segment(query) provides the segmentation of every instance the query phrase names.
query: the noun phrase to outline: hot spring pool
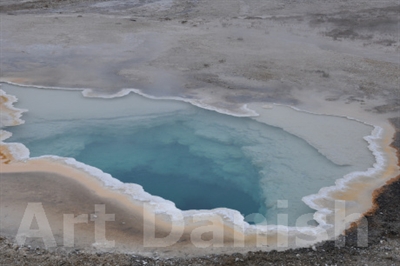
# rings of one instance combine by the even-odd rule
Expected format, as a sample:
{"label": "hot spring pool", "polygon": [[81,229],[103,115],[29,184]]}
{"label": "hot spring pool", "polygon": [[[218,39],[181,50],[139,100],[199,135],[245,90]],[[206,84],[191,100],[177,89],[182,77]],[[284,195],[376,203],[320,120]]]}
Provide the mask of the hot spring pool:
{"label": "hot spring pool", "polygon": [[[3,84],[2,89],[19,99],[16,107],[30,110],[21,117],[26,122],[22,125],[6,128],[14,135],[6,142],[21,142],[30,150],[30,156],[55,155],[74,158],[78,161],[98,168],[123,182],[140,184],[148,193],[173,201],[180,210],[226,208],[239,210],[251,223],[255,213],[259,214],[256,222],[263,222],[262,216],[268,224],[277,224],[277,214],[288,214],[288,225],[294,225],[298,217],[315,212],[302,201],[302,197],[316,193],[323,187],[332,186],[336,180],[353,171],[364,170],[365,165],[351,164],[338,164],[333,162],[304,140],[289,133],[280,128],[271,126],[248,117],[236,117],[202,109],[184,102],[168,100],[151,100],[138,95],[131,94],[125,97],[112,99],[86,98],[78,91],[36,89],[26,88]],[[372,165],[373,161],[363,163]],[[283,205],[277,203],[284,201]]]}

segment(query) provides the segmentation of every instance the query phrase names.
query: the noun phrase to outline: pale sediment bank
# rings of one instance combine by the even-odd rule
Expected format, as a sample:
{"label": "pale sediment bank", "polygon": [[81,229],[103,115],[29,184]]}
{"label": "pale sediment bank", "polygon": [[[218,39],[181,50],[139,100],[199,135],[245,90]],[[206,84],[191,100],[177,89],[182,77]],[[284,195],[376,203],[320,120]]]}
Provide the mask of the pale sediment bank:
{"label": "pale sediment bank", "polygon": [[[313,217],[320,225],[316,227],[302,227],[298,228],[268,225],[250,225],[243,221],[243,217],[237,212],[225,209],[219,209],[211,211],[180,211],[172,203],[150,195],[138,186],[124,184],[99,170],[73,160],[51,156],[36,158],[29,158],[29,153],[23,145],[17,144],[2,143],[2,158],[1,173],[16,173],[34,173],[43,172],[56,174],[60,178],[68,178],[90,190],[99,197],[116,202],[138,221],[146,221],[136,225],[132,238],[115,233],[116,248],[120,248],[126,251],[147,252],[157,251],[172,255],[181,255],[176,251],[180,250],[192,256],[209,253],[246,251],[262,249],[267,250],[309,246],[321,241],[333,238],[340,234],[372,207],[373,192],[398,174],[397,160],[394,150],[390,145],[394,131],[387,121],[374,127],[370,136],[364,137],[369,146],[365,145],[366,152],[357,153],[367,157],[372,152],[377,162],[365,172],[351,173],[336,182],[336,186],[322,189],[318,194],[308,196],[303,200],[317,211]],[[311,128],[299,127],[305,120],[315,118],[325,120],[328,116],[313,115],[282,106],[275,106],[272,112],[259,104],[251,104],[248,109],[244,108],[237,116],[249,116],[259,114],[256,120],[274,125],[305,139],[325,156],[338,164],[345,164],[347,160],[361,161],[366,158],[352,158],[352,150],[334,149],[337,142],[346,137],[363,141],[360,132],[365,132],[367,126],[359,131],[353,130],[350,137],[344,130],[349,129],[349,125],[342,126],[332,134],[318,140]],[[144,232],[145,224],[155,223],[157,235],[167,237],[159,239],[149,239],[147,243],[143,242],[147,232],[153,233],[151,226]],[[332,125],[332,129],[350,121],[343,118],[334,118],[339,120]],[[95,96],[91,90],[83,90],[84,96]],[[131,91],[138,94],[138,90],[127,90],[116,96],[124,96]],[[10,117],[20,111],[9,108]],[[335,205],[335,200],[345,201],[344,205]],[[215,110],[226,114],[231,113],[225,110]],[[115,232],[121,233],[122,229],[116,227]],[[96,243],[95,248],[101,248],[101,243]],[[8,102],[14,102],[14,98],[8,98]],[[190,103],[203,107],[200,103]],[[294,120],[300,125],[292,124]],[[206,105],[207,110],[213,108]],[[315,120],[310,122],[315,125]],[[107,213],[112,213],[107,208]],[[82,229],[82,235],[86,234]]]}

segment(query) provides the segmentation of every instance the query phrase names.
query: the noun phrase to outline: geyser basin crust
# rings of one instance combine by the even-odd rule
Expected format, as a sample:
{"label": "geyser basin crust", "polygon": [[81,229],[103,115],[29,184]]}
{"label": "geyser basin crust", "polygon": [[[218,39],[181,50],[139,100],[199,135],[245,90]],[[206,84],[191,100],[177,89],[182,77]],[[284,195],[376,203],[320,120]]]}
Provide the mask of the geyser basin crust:
{"label": "geyser basin crust", "polygon": [[[243,186],[240,178],[235,181],[248,192],[261,187],[261,197],[264,201],[267,213],[271,218],[288,209],[292,212],[304,204],[300,201],[301,197],[317,192],[323,186],[333,186],[334,181],[355,170],[364,171],[374,162],[369,150],[365,148],[367,143],[355,150],[360,153],[353,157],[364,156],[362,161],[350,160],[347,165],[342,165],[337,161],[329,160],[329,151],[322,146],[313,148],[304,141],[276,128],[272,128],[247,118],[244,128],[242,122],[236,124],[237,118],[224,116],[221,121],[218,114],[207,114],[208,121],[193,121],[193,117],[187,116],[204,112],[184,103],[167,101],[150,101],[138,96],[131,96],[115,100],[85,99],[76,92],[54,91],[41,91],[32,89],[12,87],[7,85],[2,86],[9,93],[17,95],[21,102],[21,107],[31,110],[26,115],[26,120],[33,122],[26,125],[29,130],[18,132],[19,127],[15,127],[15,137],[20,138],[23,143],[35,132],[34,136],[50,140],[52,136],[60,136],[59,132],[68,131],[68,138],[63,139],[75,144],[66,146],[63,156],[76,156],[78,151],[85,150],[85,140],[80,139],[73,132],[82,132],[82,128],[76,123],[76,119],[82,121],[85,126],[89,127],[84,118],[95,120],[100,125],[111,125],[121,131],[133,128],[126,128],[127,123],[136,123],[140,128],[162,126],[167,122],[181,123],[182,128],[194,132],[192,136],[199,136],[203,139],[213,140],[213,146],[217,143],[226,143],[230,145],[240,139],[243,143],[236,144],[242,152],[245,151],[247,156],[258,169],[260,186],[250,187]],[[140,186],[124,184],[99,170],[71,159],[52,157],[30,160],[26,163],[12,166],[1,167],[10,171],[16,171],[16,166],[28,165],[35,160],[43,165],[38,169],[46,169],[46,164],[50,161],[57,165],[69,165],[74,169],[78,168],[83,178],[99,181],[114,190],[124,194],[129,204],[138,206],[144,200],[150,203],[145,210],[152,218],[152,213],[163,214],[162,222],[167,223],[170,219],[177,221],[184,218],[184,224],[178,224],[176,229],[182,225],[185,235],[200,227],[191,221],[192,217],[200,217],[205,220],[211,219],[216,228],[226,228],[223,241],[227,245],[231,245],[244,242],[249,249],[260,244],[257,238],[261,232],[268,240],[269,248],[295,246],[295,237],[299,234],[307,232],[312,241],[304,241],[299,245],[309,245],[313,243],[333,236],[342,230],[334,232],[328,230],[332,224],[332,204],[335,199],[347,199],[352,212],[362,214],[371,206],[371,193],[378,186],[382,185],[395,171],[384,173],[389,163],[389,158],[379,149],[378,142],[383,136],[379,128],[375,128],[372,136],[368,140],[370,147],[377,159],[377,164],[367,172],[349,175],[335,187],[323,190],[318,195],[306,197],[307,204],[320,211],[314,216],[321,225],[317,227],[289,228],[289,244],[279,243],[279,235],[285,234],[288,230],[271,225],[264,225],[250,226],[243,222],[243,217],[237,212],[225,209],[218,209],[211,211],[179,211],[172,203],[144,192]],[[279,157],[281,150],[271,158],[265,158],[267,154],[263,145],[267,143],[271,144],[279,142],[277,138],[268,142],[274,131],[278,131],[283,143],[292,141],[288,146],[294,148],[286,154],[293,155],[293,161],[301,166],[308,162],[301,163],[302,159],[315,158],[315,164],[310,166],[309,170],[305,169],[301,180],[293,178],[286,180],[282,180],[281,176],[287,176],[287,171],[280,169],[276,169],[275,157]],[[295,188],[302,184],[309,174],[324,174],[335,168],[339,167],[340,171],[330,177],[330,184],[313,180],[303,189],[311,189],[309,193],[295,196],[293,200],[289,199],[289,205],[293,203],[295,207],[291,209],[287,208],[278,209],[270,204],[279,204],[278,200],[287,200],[286,196],[278,193],[271,201],[271,192],[268,187],[272,180],[279,180],[280,184],[292,185],[296,182]],[[225,158],[220,153],[222,149],[215,149],[213,154],[211,149],[201,145],[195,145],[192,137],[183,137],[180,132],[166,132],[164,142],[170,142],[177,141],[189,147],[202,156],[209,156],[214,160]],[[365,132],[360,137],[370,134],[372,128],[356,121],[352,121],[354,127],[359,127],[358,132]],[[308,155],[296,154],[300,147],[307,147],[312,152]],[[216,128],[216,125],[227,128],[228,132],[234,132],[238,137],[226,136],[226,131]],[[39,123],[46,128],[47,136],[34,127]],[[53,154],[43,146],[38,144],[38,148],[44,148],[44,154]],[[291,124],[283,118],[279,126]],[[362,183],[363,188],[360,192],[354,193],[355,187],[360,188]],[[73,101],[77,108],[71,108],[68,103]],[[267,115],[262,114],[258,120],[267,119]],[[268,169],[263,168],[270,161],[275,162],[270,164]],[[382,178],[375,178],[383,173],[387,175]],[[56,108],[49,115],[48,108]],[[354,142],[354,149],[362,142]],[[303,209],[297,216],[308,212]],[[273,129],[263,136],[267,128]],[[59,97],[64,101],[58,102],[54,100]],[[115,117],[119,119],[118,123],[112,122]],[[66,119],[75,120],[71,125]],[[301,113],[291,109],[294,115]],[[342,224],[340,228],[345,229],[347,224]],[[50,151],[56,145],[50,145]],[[161,229],[169,226],[160,225]],[[301,115],[310,116],[309,114],[302,113]],[[271,173],[279,173],[274,177]],[[106,128],[101,128],[104,134]],[[142,213],[136,208],[136,213]],[[42,97],[37,97],[38,92]],[[157,119],[162,114],[162,119]],[[233,231],[228,229],[234,227]],[[47,100],[51,98],[51,103]],[[198,149],[200,147],[206,150]]]}

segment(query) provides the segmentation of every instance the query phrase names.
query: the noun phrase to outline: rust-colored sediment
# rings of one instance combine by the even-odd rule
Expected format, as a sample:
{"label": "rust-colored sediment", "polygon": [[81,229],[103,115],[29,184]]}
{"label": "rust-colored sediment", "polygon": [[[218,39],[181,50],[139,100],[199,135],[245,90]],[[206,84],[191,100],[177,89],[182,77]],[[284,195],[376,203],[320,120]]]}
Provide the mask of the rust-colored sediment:
{"label": "rust-colored sediment", "polygon": [[21,113],[25,110],[15,109],[12,106],[14,102],[13,98],[8,97],[6,97],[10,95],[7,95],[2,92],[0,96],[0,110],[1,116],[0,127],[11,126],[15,126],[21,124],[21,120],[20,119]]}
{"label": "rust-colored sediment", "polygon": [[9,151],[4,145],[0,145],[0,164],[8,164],[14,159],[10,152]]}
{"label": "rust-colored sediment", "polygon": [[3,104],[9,101],[9,99],[5,96],[0,96],[0,104]]}
{"label": "rust-colored sediment", "polygon": [[[381,194],[385,193],[385,192],[391,184],[400,180],[400,175],[397,176],[387,181],[385,185],[373,191],[372,197],[373,205],[368,211],[363,214],[363,217],[373,216],[379,207],[377,200]],[[393,141],[390,146],[395,149],[396,149],[396,153],[398,160],[398,164],[396,165],[400,166],[400,147],[395,144],[396,137],[400,139],[400,127],[397,127],[393,122],[389,120],[394,127],[396,131],[393,137]],[[359,221],[353,222],[347,231],[348,232],[349,232],[354,229],[358,226],[361,219]]]}

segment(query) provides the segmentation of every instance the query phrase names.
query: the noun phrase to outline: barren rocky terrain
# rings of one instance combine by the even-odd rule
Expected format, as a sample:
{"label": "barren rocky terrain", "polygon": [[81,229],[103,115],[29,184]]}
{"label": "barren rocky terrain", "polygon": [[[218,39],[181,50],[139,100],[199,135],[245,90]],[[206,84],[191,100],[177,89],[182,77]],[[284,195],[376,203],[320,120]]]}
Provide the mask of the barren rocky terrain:
{"label": "barren rocky terrain", "polygon": [[[302,1],[220,0],[144,0],[115,1],[99,0],[2,0],[0,6],[1,40],[0,79],[24,84],[76,88],[93,88],[98,92],[114,93],[123,88],[138,88],[151,95],[169,95],[202,100],[206,104],[239,112],[243,103],[254,101],[285,103],[313,111],[326,104],[345,104],[373,115],[379,119],[390,119],[398,130],[392,145],[400,150],[400,88],[399,84],[400,62],[399,20],[400,6],[398,1],[378,1],[356,0],[346,1],[310,0]],[[214,255],[192,258],[171,258],[143,257],[131,254],[101,253],[94,254],[84,250],[67,251],[61,248],[54,251],[15,245],[13,239],[2,237],[0,241],[0,264],[9,265],[315,265],[400,265],[400,216],[397,209],[400,202],[400,181],[395,181],[383,188],[376,200],[377,208],[366,216],[368,221],[368,247],[357,247],[357,228],[348,231],[345,237],[310,248],[275,252],[251,252],[246,254]],[[339,110],[332,110],[333,114],[344,114]]]}

